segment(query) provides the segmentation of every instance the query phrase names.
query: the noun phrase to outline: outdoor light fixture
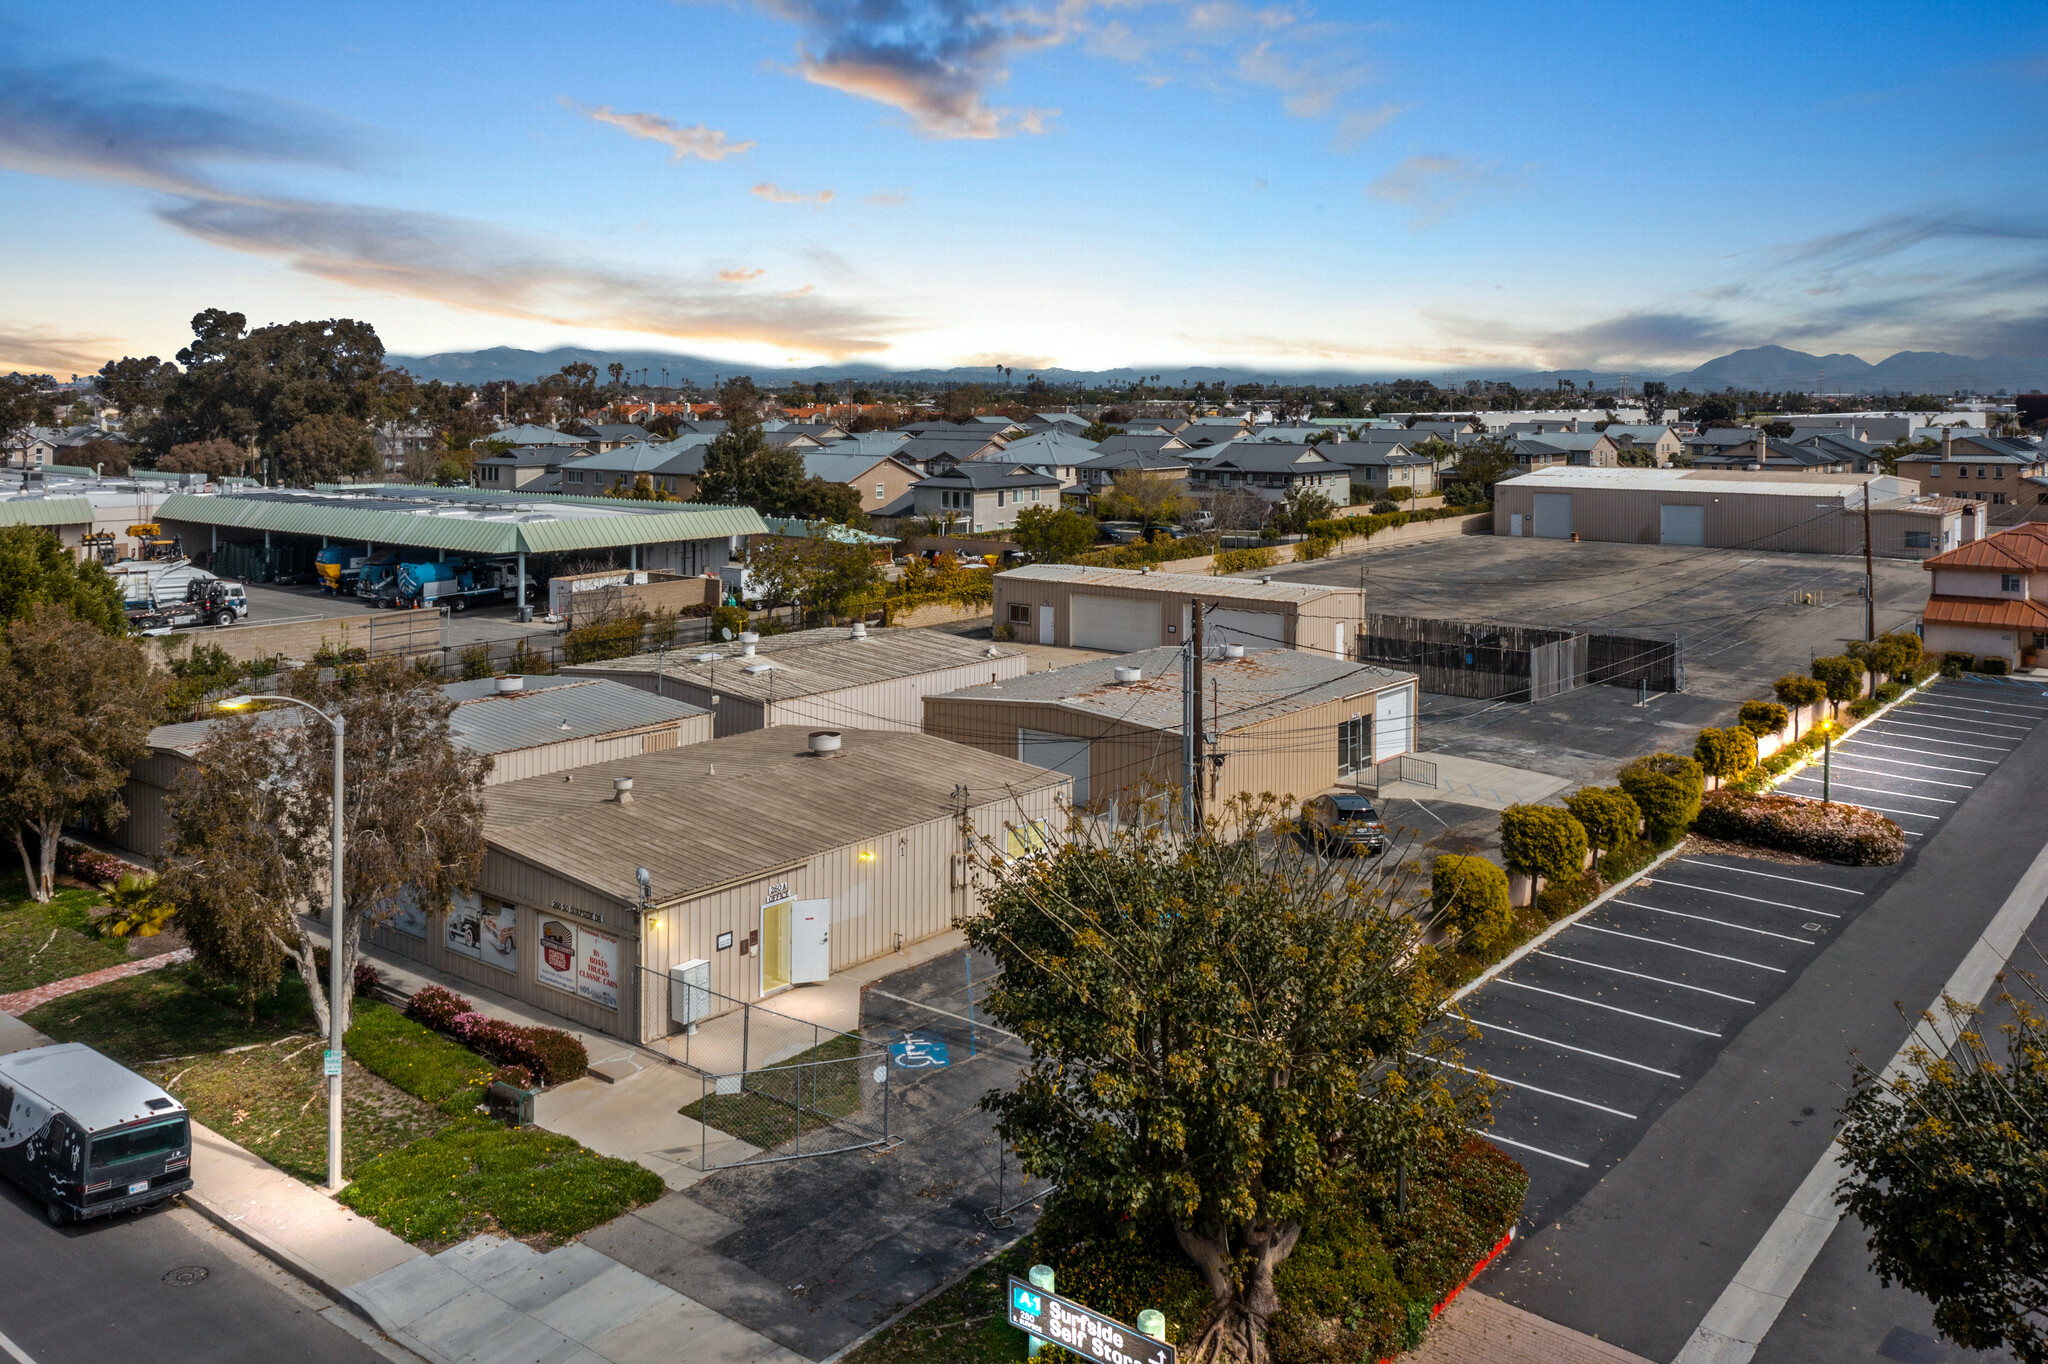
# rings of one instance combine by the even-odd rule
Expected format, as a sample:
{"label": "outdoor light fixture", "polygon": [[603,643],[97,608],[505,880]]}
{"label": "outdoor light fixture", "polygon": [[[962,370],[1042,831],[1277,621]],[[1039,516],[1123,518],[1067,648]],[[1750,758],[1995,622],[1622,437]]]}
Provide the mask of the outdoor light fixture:
{"label": "outdoor light fixture", "polygon": [[875,853],[871,850],[862,850],[858,855],[858,860],[864,863],[875,861]]}

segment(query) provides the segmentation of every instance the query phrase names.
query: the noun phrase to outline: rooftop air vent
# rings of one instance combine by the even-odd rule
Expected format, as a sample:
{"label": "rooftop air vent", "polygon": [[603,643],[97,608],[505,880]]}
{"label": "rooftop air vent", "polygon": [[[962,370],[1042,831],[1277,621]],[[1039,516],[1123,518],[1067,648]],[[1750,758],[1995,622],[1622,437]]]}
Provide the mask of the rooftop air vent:
{"label": "rooftop air vent", "polygon": [[743,673],[756,676],[768,673],[774,670],[775,665],[766,661],[747,665],[742,668]]}
{"label": "rooftop air vent", "polygon": [[1228,644],[1224,646],[1223,654],[1226,659],[1242,659],[1245,654],[1244,646],[1240,644]]}
{"label": "rooftop air vent", "polygon": [[622,805],[633,803],[633,779],[629,777],[617,777],[613,779],[614,798],[617,803]]}
{"label": "rooftop air vent", "polygon": [[1118,685],[1130,685],[1139,682],[1142,678],[1142,668],[1120,665],[1115,667],[1114,672],[1115,680]]}
{"label": "rooftop air vent", "polygon": [[720,660],[724,656],[716,652],[704,652],[695,656],[694,661],[698,663],[714,663]]}
{"label": "rooftop air vent", "polygon": [[501,695],[523,692],[523,676],[517,675],[499,677],[496,681],[496,692]]}
{"label": "rooftop air vent", "polygon": [[744,645],[751,645],[757,643],[759,639],[758,632],[751,630],[743,630],[738,637],[740,642]]}
{"label": "rooftop air vent", "polygon": [[808,736],[808,748],[813,755],[822,756],[836,755],[842,747],[843,735],[838,731],[821,730],[811,732]]}
{"label": "rooftop air vent", "polygon": [[741,655],[744,657],[753,657],[756,653],[756,643],[744,636],[741,648]]}
{"label": "rooftop air vent", "polygon": [[850,631],[850,638],[856,640],[867,639],[867,631],[864,621],[855,621],[852,625]]}

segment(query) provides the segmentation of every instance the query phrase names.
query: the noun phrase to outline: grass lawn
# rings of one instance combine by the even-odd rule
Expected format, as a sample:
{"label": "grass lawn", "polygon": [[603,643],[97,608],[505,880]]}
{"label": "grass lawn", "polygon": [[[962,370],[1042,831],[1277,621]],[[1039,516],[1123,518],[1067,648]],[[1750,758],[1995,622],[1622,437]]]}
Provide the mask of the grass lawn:
{"label": "grass lawn", "polygon": [[49,904],[39,904],[27,895],[25,879],[19,873],[0,878],[0,994],[12,993],[123,963],[129,959],[123,941],[99,939],[87,930],[89,911],[105,899],[97,891],[59,889]]}
{"label": "grass lawn", "polygon": [[287,973],[276,995],[257,1001],[253,1020],[236,1003],[231,991],[206,985],[195,967],[168,967],[55,999],[25,1014],[24,1021],[57,1041],[84,1043],[128,1065],[270,1042],[293,1034],[312,1033],[315,1019],[305,990],[295,975]]}
{"label": "grass lawn", "polygon": [[[862,1038],[852,1034],[837,1034],[813,1048],[768,1067],[746,1073],[744,1091],[730,1095],[710,1094],[678,1110],[681,1114],[762,1149],[771,1149],[858,1111],[861,1105],[860,1068],[852,1062],[863,1050]],[[806,1063],[833,1061],[840,1065],[814,1065]]]}
{"label": "grass lawn", "polygon": [[497,1232],[520,1238],[561,1242],[663,1195],[666,1189],[660,1176],[634,1163],[593,1153],[569,1138],[533,1129],[510,1129],[483,1118],[469,1118],[353,1171],[355,1182],[341,1194],[341,1201],[409,1241],[437,1248],[483,1233]]}
{"label": "grass lawn", "polygon": [[[1029,1238],[973,1270],[846,1357],[844,1364],[1009,1364],[1024,1359],[1028,1336],[1007,1323],[1006,1290],[1008,1276],[1025,1277],[1031,1258],[1031,1242]],[[1065,1350],[1048,1346],[1038,1358],[1043,1361],[1078,1359]]]}

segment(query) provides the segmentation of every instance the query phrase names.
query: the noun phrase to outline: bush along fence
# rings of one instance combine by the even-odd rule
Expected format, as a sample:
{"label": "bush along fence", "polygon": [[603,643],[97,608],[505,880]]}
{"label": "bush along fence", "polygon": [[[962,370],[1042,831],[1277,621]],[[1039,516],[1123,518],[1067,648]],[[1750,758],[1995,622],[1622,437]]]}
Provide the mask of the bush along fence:
{"label": "bush along fence", "polygon": [[404,1009],[406,1016],[461,1043],[499,1065],[522,1067],[538,1084],[555,1085],[579,1077],[588,1069],[588,1057],[584,1045],[571,1034],[552,1028],[518,1025],[484,1016],[466,999],[440,986],[426,986],[412,996]]}

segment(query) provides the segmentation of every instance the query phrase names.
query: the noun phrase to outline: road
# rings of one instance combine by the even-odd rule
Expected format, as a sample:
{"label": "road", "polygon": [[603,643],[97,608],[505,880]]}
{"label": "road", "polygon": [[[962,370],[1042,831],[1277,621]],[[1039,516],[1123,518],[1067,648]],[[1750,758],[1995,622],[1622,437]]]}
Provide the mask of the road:
{"label": "road", "polygon": [[[1891,811],[1910,836],[1906,862],[1885,870],[1803,866],[1724,856],[1674,863],[1548,944],[1552,959],[1529,961],[1465,1001],[1480,1025],[1495,1024],[1474,1053],[1506,1080],[1494,1131],[1531,1172],[1530,1223],[1514,1254],[1481,1281],[1490,1293],[1656,1361],[1675,1359],[1826,1150],[1855,1052],[1881,1066],[1907,1038],[1907,1013],[1929,1006],[2048,844],[2048,808],[2038,798],[2048,746],[2048,691],[2038,683],[1952,682],[1867,728],[1835,752],[1833,795]],[[1860,1229],[1838,1223],[1755,1354],[1757,1360],[1967,1361],[1935,1340],[1928,1304],[1869,1275]],[[1818,780],[1799,779],[1791,789],[1818,796]]]}
{"label": "road", "polygon": [[331,1318],[345,1310],[331,1306],[186,1210],[168,1210],[54,1228],[13,1185],[0,1181],[0,1332],[15,1346],[14,1364],[103,1364],[110,1360],[145,1360],[157,1364],[269,1364],[283,1358],[298,1364],[374,1364],[401,1356],[388,1344],[377,1350],[356,1335],[368,1330],[351,1319],[346,1330]]}

